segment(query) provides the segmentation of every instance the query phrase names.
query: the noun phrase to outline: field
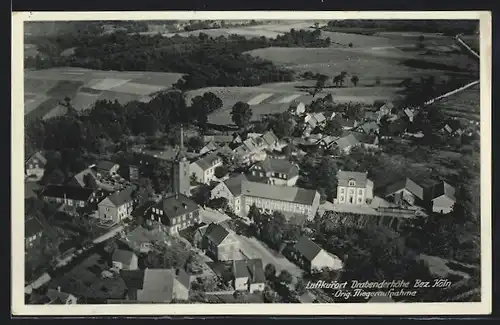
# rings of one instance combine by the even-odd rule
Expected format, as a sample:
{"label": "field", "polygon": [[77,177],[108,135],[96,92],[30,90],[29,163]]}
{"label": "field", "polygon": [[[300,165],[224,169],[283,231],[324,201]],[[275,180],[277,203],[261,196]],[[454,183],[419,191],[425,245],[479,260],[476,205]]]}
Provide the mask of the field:
{"label": "field", "polygon": [[480,87],[481,86],[477,85],[473,87],[462,92],[444,99],[432,105],[440,108],[443,112],[449,116],[453,117],[462,118],[469,120],[480,121]]}
{"label": "field", "polygon": [[143,100],[156,92],[170,88],[182,75],[177,73],[142,72],[100,71],[76,68],[55,68],[43,70],[25,71],[24,89],[25,93],[25,116],[44,118],[53,110],[57,110],[59,104],[65,97],[69,97],[74,108],[78,110],[84,110],[90,108],[95,101],[100,99],[117,100],[122,103],[134,100]]}

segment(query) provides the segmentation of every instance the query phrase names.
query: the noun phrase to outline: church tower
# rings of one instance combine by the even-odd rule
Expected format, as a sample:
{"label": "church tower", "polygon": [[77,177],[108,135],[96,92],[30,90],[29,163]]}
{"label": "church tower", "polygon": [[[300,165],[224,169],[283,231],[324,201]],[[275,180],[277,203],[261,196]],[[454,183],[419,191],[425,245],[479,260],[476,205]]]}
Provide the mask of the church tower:
{"label": "church tower", "polygon": [[180,136],[180,147],[178,152],[173,162],[173,171],[172,175],[173,181],[172,188],[175,195],[182,194],[189,197],[191,195],[190,188],[190,163],[187,159],[185,155],[184,148],[183,129],[181,125]]}

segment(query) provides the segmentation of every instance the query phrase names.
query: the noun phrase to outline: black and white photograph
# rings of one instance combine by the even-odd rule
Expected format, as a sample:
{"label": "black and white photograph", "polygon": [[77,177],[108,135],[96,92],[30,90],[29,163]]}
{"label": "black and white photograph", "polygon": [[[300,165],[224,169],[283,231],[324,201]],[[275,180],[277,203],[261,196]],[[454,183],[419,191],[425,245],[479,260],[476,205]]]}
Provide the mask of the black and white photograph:
{"label": "black and white photograph", "polygon": [[[192,313],[204,304],[211,313],[225,305],[239,305],[250,314],[275,307],[290,314],[297,307],[331,306],[331,314],[349,306],[354,314],[372,306],[389,313],[423,304],[448,303],[458,312],[488,309],[491,261],[484,243],[489,243],[490,228],[490,145],[490,108],[491,40],[490,16],[480,12],[466,15],[407,13],[405,17],[379,13],[377,18],[304,13],[288,20],[275,11],[262,19],[236,12],[204,17],[202,11],[182,19],[157,12],[150,19],[122,16],[61,15],[24,16],[17,27],[20,35],[16,82],[13,88],[15,122],[13,141],[16,195],[13,212],[13,295],[22,299],[20,283],[24,280],[24,301],[19,302],[19,311],[33,308],[39,313],[77,313],[81,305],[98,305],[95,310],[132,312],[140,304],[152,311],[155,305],[175,304]],[[164,306],[158,313],[171,314],[175,308]]]}

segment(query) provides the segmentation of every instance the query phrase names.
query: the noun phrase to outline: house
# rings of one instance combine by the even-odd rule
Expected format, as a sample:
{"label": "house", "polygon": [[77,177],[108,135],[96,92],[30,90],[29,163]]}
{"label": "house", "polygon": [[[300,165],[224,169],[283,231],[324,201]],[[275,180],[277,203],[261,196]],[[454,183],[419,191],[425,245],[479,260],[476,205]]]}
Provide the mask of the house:
{"label": "house", "polygon": [[83,207],[100,199],[101,198],[97,196],[97,192],[92,189],[61,185],[49,185],[42,191],[41,196],[46,202],[78,207]]}
{"label": "house", "polygon": [[359,126],[359,131],[361,131],[366,134],[377,134],[379,131],[379,126],[376,122],[370,121],[372,122],[367,122]]}
{"label": "house", "polygon": [[266,144],[267,145],[267,149],[272,150],[276,149],[279,144],[279,138],[276,136],[272,130],[269,130],[262,135],[262,138]]}
{"label": "house", "polygon": [[45,171],[45,167],[47,163],[47,159],[43,156],[41,152],[37,152],[34,154],[26,160],[25,165],[25,176],[31,179],[36,180],[40,180],[43,176]]}
{"label": "house", "polygon": [[324,149],[327,149],[333,146],[338,138],[339,137],[329,136],[325,136],[317,142],[318,145]]}
{"label": "house", "polygon": [[311,130],[317,127],[319,127],[323,126],[326,122],[326,118],[323,113],[319,112],[321,113],[309,113],[305,115],[304,121],[306,124]]}
{"label": "house", "polygon": [[349,154],[353,148],[360,145],[360,143],[353,134],[347,134],[349,135],[339,138],[334,142],[338,149],[345,154]]}
{"label": "house", "polygon": [[202,239],[201,242],[202,249],[206,250],[208,255],[215,260],[221,261],[232,260],[239,257],[239,242],[232,232],[228,230],[219,224],[215,223],[212,223],[207,226]]}
{"label": "house", "polygon": [[68,182],[68,185],[72,186],[76,186],[84,188],[98,188],[99,186],[99,182],[96,170],[93,168],[89,167],[74,175],[72,179]]}
{"label": "house", "polygon": [[305,104],[302,102],[297,101],[293,101],[290,105],[288,109],[288,113],[289,111],[292,115],[299,116],[300,116],[304,114],[306,110]]}
{"label": "house", "polygon": [[116,175],[118,171],[119,167],[119,165],[114,163],[110,161],[102,160],[104,161],[99,161],[95,166],[96,171],[98,176],[111,175]]}
{"label": "house", "polygon": [[40,221],[35,217],[28,217],[25,221],[25,249],[27,249],[31,248],[36,245],[39,241],[43,234],[44,228]]}
{"label": "house", "polygon": [[177,232],[201,221],[199,213],[199,208],[197,204],[185,195],[181,194],[176,194],[165,198],[151,207],[148,211],[147,217],[150,222],[158,222],[158,225],[162,227],[171,234],[179,233]]}
{"label": "house", "polygon": [[119,270],[137,270],[138,268],[138,257],[134,252],[126,250],[118,249],[116,249],[113,254],[112,257],[112,263],[113,267]]}
{"label": "house", "polygon": [[360,144],[362,146],[365,148],[377,149],[379,145],[379,141],[380,141],[378,134],[370,133],[372,134],[370,134],[354,132],[353,131],[352,136],[353,134]]}
{"label": "house", "polygon": [[395,107],[395,106],[392,102],[388,102],[383,105],[378,109],[379,115],[380,117],[391,114],[391,113]]}
{"label": "house", "polygon": [[276,211],[283,213],[285,217],[289,216],[304,215],[308,220],[312,220],[319,206],[320,196],[318,192],[314,190],[310,190],[297,187],[281,186],[277,186],[273,185],[247,181],[242,181],[241,186],[242,199],[241,202],[242,206],[240,216],[246,216],[250,210],[250,208],[254,203],[258,209],[265,212],[272,213]]}
{"label": "house", "polygon": [[426,189],[426,195],[431,206],[432,211],[438,213],[446,214],[452,211],[454,205],[456,201],[455,194],[455,189],[449,184],[443,181],[442,181]]}
{"label": "house", "polygon": [[339,270],[343,268],[343,262],[336,256],[325,251],[321,247],[305,236],[302,236],[292,248],[290,254],[292,260],[293,260],[301,267],[305,270],[311,273],[319,272],[324,269]]}
{"label": "house", "polygon": [[134,201],[132,196],[134,189],[131,185],[125,189],[116,191],[98,203],[98,217],[103,220],[109,220],[115,223],[121,222],[123,220],[129,218],[133,209]]}
{"label": "house", "polygon": [[234,139],[235,137],[231,135],[206,135],[204,136],[203,137],[204,143],[207,143],[212,142],[218,144],[227,144],[231,143]]}
{"label": "house", "polygon": [[413,109],[408,108],[404,108],[404,110],[403,111],[406,116],[410,122],[413,122],[414,120],[415,114],[415,110]]}
{"label": "house", "polygon": [[201,155],[205,155],[206,154],[214,151],[218,149],[218,146],[214,143],[216,142],[211,141],[207,143],[206,143],[204,147],[199,150],[199,154]]}
{"label": "house", "polygon": [[343,130],[350,130],[355,128],[358,126],[358,122],[356,120],[344,117],[343,114],[336,114],[334,118],[332,120],[336,121],[339,125],[341,125]]}
{"label": "house", "polygon": [[189,295],[190,286],[188,280],[186,284],[186,275],[183,270],[167,269],[155,269],[147,268],[144,270],[126,271],[122,271],[121,275],[128,289],[127,296],[128,299],[142,303],[169,303],[173,300],[187,300]]}
{"label": "house", "polygon": [[257,176],[263,178],[267,180],[269,184],[277,185],[294,186],[298,179],[299,174],[299,170],[298,166],[292,163],[287,160],[282,159],[278,159],[266,158],[265,160],[257,163],[250,168],[250,171],[253,176]]}
{"label": "house", "polygon": [[409,178],[406,179],[388,186],[385,191],[384,197],[401,206],[410,206],[421,205],[424,201],[424,188]]}
{"label": "house", "polygon": [[223,164],[222,159],[218,156],[214,154],[210,153],[190,164],[189,168],[192,174],[195,175],[197,182],[205,184],[209,184],[215,177],[215,169]]}
{"label": "house", "polygon": [[339,170],[337,174],[338,185],[337,188],[337,197],[333,202],[337,204],[342,204],[363,205],[369,203],[373,198],[373,182],[367,178],[367,172],[365,173]]}
{"label": "house", "polygon": [[266,281],[265,276],[262,260],[260,259],[246,259],[242,260],[233,260],[233,272],[234,282],[233,284],[236,291],[246,291],[251,293],[260,292],[264,291]]}
{"label": "house", "polygon": [[241,211],[241,198],[242,182],[248,178],[243,174],[238,174],[238,175],[231,177],[215,186],[211,191],[211,199],[223,197],[227,199],[229,206],[235,214],[240,215]]}

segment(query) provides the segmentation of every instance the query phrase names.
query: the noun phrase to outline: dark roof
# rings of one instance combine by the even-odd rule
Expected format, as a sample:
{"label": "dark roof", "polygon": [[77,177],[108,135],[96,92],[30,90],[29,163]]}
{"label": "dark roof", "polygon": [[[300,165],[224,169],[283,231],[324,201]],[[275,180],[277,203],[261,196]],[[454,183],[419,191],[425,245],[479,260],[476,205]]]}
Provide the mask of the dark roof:
{"label": "dark roof", "polygon": [[94,170],[90,168],[87,168],[73,176],[73,180],[79,185],[82,187],[86,187],[85,180],[86,175],[88,175],[95,181],[97,180],[97,176],[95,171]]}
{"label": "dark roof", "polygon": [[357,120],[351,119],[349,119],[345,117],[341,114],[336,114],[333,120],[337,121],[342,127],[352,127],[355,125],[356,121]]}
{"label": "dark roof", "polygon": [[136,256],[134,252],[126,250],[118,249],[113,253],[112,260],[114,261],[122,263],[128,265],[130,264],[134,256]]}
{"label": "dark roof", "polygon": [[52,289],[48,289],[47,293],[47,297],[50,299],[50,304],[66,304],[67,299],[70,297],[70,294],[65,292],[61,292],[57,290]]}
{"label": "dark roof", "polygon": [[221,161],[221,158],[216,155],[217,154],[210,153],[199,159],[195,162],[202,170],[206,170],[213,166],[217,161]]}
{"label": "dark roof", "polygon": [[93,193],[93,189],[61,185],[49,185],[42,191],[42,196],[49,197],[64,198],[65,195],[69,199],[83,201],[87,201],[91,197]]}
{"label": "dark roof", "polygon": [[108,171],[108,172],[116,165],[114,162],[103,160],[104,161],[100,161],[96,164],[96,168],[100,170]]}
{"label": "dark roof", "polygon": [[247,180],[247,177],[243,174],[238,174],[238,175],[231,177],[225,181],[224,182],[224,183],[229,190],[234,196],[238,196],[241,195],[242,186],[242,182]]}
{"label": "dark roof", "polygon": [[455,200],[455,190],[452,186],[447,183],[443,181],[429,188],[430,200],[432,200],[439,197],[444,195],[453,200]]}
{"label": "dark roof", "polygon": [[174,195],[163,199],[152,207],[163,210],[164,214],[162,217],[171,218],[195,211],[199,208],[197,204],[192,200],[186,196],[182,194]]}
{"label": "dark roof", "polygon": [[365,187],[368,181],[367,174],[367,173],[356,172],[339,170],[337,174],[338,185],[341,186],[348,186],[349,179],[350,180],[355,180],[356,184],[356,187]]}
{"label": "dark roof", "polygon": [[148,201],[140,205],[135,209],[132,211],[131,216],[133,217],[144,216],[147,211],[153,206],[157,203],[156,202],[151,200],[152,201]]}
{"label": "dark roof", "polygon": [[131,186],[130,186],[125,189],[116,191],[114,193],[107,197],[116,207],[120,206],[128,202],[132,201],[132,194],[134,190],[135,189]]}
{"label": "dark roof", "polygon": [[295,245],[294,244],[294,249],[307,259],[308,261],[312,261],[320,252],[322,250],[321,247],[308,238],[304,236],[303,235]]}
{"label": "dark roof", "polygon": [[36,218],[35,217],[31,217],[26,220],[25,221],[25,237],[31,237],[35,235],[44,230],[44,228],[40,221]]}
{"label": "dark roof", "polygon": [[216,223],[211,223],[207,228],[205,232],[205,236],[213,243],[217,246],[229,235],[229,231],[220,225]]}
{"label": "dark roof", "polygon": [[250,283],[263,283],[266,281],[263,266],[262,259],[248,259],[246,260],[238,260],[234,261],[234,267],[233,272],[235,278],[240,278],[247,277],[250,279]]}
{"label": "dark roof", "polygon": [[405,189],[414,195],[418,198],[422,200],[424,200],[424,191],[423,187],[419,185],[415,182],[409,178],[406,178],[406,179],[396,183],[389,185],[386,190],[385,193],[386,196],[393,194],[393,193],[402,189]]}
{"label": "dark roof", "polygon": [[286,174],[289,179],[298,175],[299,171],[297,166],[289,161],[284,159],[280,159],[266,158],[265,160],[257,163],[256,165],[261,167],[265,172],[274,172],[284,174]]}
{"label": "dark roof", "polygon": [[246,181],[242,181],[242,194],[248,196],[263,198],[274,200],[290,202],[307,205],[312,205],[315,197],[316,197],[317,191],[296,187],[280,186],[276,186],[268,184]]}
{"label": "dark roof", "polygon": [[120,274],[129,290],[136,290],[141,289],[143,288],[144,274],[145,270],[122,270],[121,269]]}
{"label": "dark roof", "polygon": [[[38,166],[42,168],[46,165],[47,161],[45,157],[43,156],[41,152],[37,152],[30,157],[28,159],[26,162],[27,163],[33,160],[33,164],[34,163],[38,163],[40,165]],[[35,159],[37,162],[34,161]]]}

